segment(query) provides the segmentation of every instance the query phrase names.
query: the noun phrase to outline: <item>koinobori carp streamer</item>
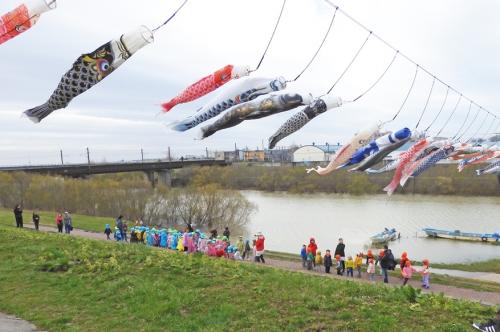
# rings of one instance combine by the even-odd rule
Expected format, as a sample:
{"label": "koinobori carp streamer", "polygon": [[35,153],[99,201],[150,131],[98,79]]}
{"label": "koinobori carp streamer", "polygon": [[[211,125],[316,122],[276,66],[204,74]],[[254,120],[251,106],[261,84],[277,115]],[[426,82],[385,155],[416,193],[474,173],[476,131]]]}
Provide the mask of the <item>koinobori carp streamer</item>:
{"label": "koinobori carp streamer", "polygon": [[217,115],[235,105],[252,100],[260,96],[276,91],[283,90],[286,86],[286,80],[282,77],[272,79],[257,77],[250,77],[230,82],[224,87],[223,87],[218,95],[204,106],[198,110],[196,114],[181,121],[172,123],[169,127],[174,130],[179,131],[185,131],[194,127],[205,121],[217,116]]}
{"label": "koinobori carp streamer", "polygon": [[201,129],[201,138],[205,138],[220,130],[235,126],[246,120],[257,119],[293,109],[303,105],[309,104],[312,100],[312,96],[308,95],[303,96],[296,93],[284,93],[282,94],[273,94],[261,96],[251,101],[237,105],[228,110],[223,116],[213,123]]}
{"label": "koinobori carp streamer", "polygon": [[174,107],[179,104],[186,103],[197,99],[215,90],[233,79],[237,79],[250,74],[250,68],[247,66],[238,66],[228,65],[216,71],[212,74],[202,78],[188,87],[177,96],[162,105],[164,112],[169,112]]}
{"label": "koinobori carp streamer", "polygon": [[496,172],[500,172],[500,160],[498,160],[496,161],[491,163],[487,166],[484,168],[476,170],[476,173],[479,177],[479,175],[495,173]]}
{"label": "koinobori carp streamer", "polygon": [[279,141],[297,131],[307,124],[307,123],[320,114],[325,112],[330,109],[338,107],[342,105],[342,101],[340,98],[329,95],[325,95],[312,103],[312,104],[295,114],[282,125],[269,139],[269,149],[273,149]]}
{"label": "koinobori carp streamer", "polygon": [[1,44],[19,35],[32,27],[38,20],[42,14],[52,9],[56,8],[56,0],[34,0],[20,5],[16,8],[0,17],[0,44]]}
{"label": "koinobori carp streamer", "polygon": [[378,124],[366,129],[361,131],[354,136],[349,143],[343,146],[336,153],[333,157],[329,164],[325,168],[318,166],[315,168],[306,169],[307,173],[314,171],[321,175],[325,175],[330,173],[335,170],[341,165],[348,161],[357,149],[366,144],[378,134],[380,127]]}
{"label": "koinobori carp streamer", "polygon": [[400,182],[400,180],[403,175],[403,170],[410,162],[414,160],[413,158],[428,145],[428,140],[425,138],[423,138],[410,147],[407,151],[403,153],[398,157],[398,161],[397,166],[391,182],[382,190],[386,191],[389,196],[396,190]]}
{"label": "koinobori carp streamer", "polygon": [[94,51],[80,56],[73,64],[72,68],[64,74],[57,88],[53,93],[47,102],[39,106],[28,110],[24,112],[33,122],[39,122],[54,111],[65,107],[70,103],[72,99],[88,90],[105,78],[140,49],[153,41],[153,33],[147,28],[143,26],[123,35],[119,38],[111,41],[101,46]]}
{"label": "koinobori carp streamer", "polygon": [[411,137],[411,132],[408,128],[404,128],[394,133],[389,133],[373,140],[368,144],[358,149],[350,158],[344,165],[338,167],[346,167],[352,165],[358,164],[366,158],[380,151],[384,147],[396,144]]}

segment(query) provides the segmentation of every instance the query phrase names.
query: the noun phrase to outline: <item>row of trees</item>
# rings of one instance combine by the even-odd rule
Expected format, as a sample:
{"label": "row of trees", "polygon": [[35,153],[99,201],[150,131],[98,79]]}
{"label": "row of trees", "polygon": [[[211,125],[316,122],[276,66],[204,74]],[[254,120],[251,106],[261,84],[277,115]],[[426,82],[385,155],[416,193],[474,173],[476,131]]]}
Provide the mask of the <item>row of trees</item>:
{"label": "row of trees", "polygon": [[208,184],[194,187],[176,188],[159,187],[154,189],[142,173],[136,173],[94,176],[87,179],[78,179],[22,173],[0,173],[0,206],[7,208],[11,208],[20,203],[29,209],[40,209],[50,211],[67,211],[87,215],[115,217],[120,214],[124,215],[126,219],[133,220],[141,218],[148,224],[170,227],[191,223],[202,228],[220,228],[225,226],[240,229],[247,223],[251,214],[255,211],[256,207],[237,191],[222,189],[218,185]]}
{"label": "row of trees", "polygon": [[[238,164],[230,167],[218,168],[194,168],[177,170],[174,174],[175,183],[180,186],[203,186],[209,184],[216,184],[225,188],[242,190],[246,189],[270,191],[285,191],[295,193],[310,193],[314,192],[343,193],[358,195],[383,193],[382,189],[392,180],[393,172],[374,175],[370,175],[362,173],[350,173],[344,170],[335,171],[326,176],[320,176],[316,173],[306,174],[304,166],[283,166],[279,167],[261,166],[253,164]],[[500,196],[500,187],[495,174],[475,176],[473,166],[458,174],[456,164],[443,164],[435,166],[416,178],[407,182],[405,188],[397,189],[402,193],[477,196]],[[479,165],[475,168],[485,167],[483,165]]]}

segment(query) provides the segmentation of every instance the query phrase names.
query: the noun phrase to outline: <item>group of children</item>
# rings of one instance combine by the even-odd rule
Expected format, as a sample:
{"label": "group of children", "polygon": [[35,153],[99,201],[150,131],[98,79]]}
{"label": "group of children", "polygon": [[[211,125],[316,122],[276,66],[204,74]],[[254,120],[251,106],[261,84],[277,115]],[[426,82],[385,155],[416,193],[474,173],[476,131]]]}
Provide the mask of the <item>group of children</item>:
{"label": "group of children", "polygon": [[[330,273],[331,266],[335,266],[337,275],[343,276],[345,272],[347,277],[354,277],[355,270],[357,278],[362,278],[363,265],[365,265],[369,281],[375,281],[376,267],[384,253],[383,249],[380,251],[379,256],[375,257],[372,250],[368,250],[366,254],[358,253],[354,258],[348,255],[347,259],[338,254],[332,258],[331,251],[327,249],[324,257],[318,249],[314,239],[311,239],[309,246],[303,245],[301,251],[302,267],[308,270],[314,270],[318,272],[322,271],[323,265],[326,273]],[[414,273],[419,272],[422,276],[422,287],[426,289],[430,289],[430,275],[429,260],[425,258],[422,262],[422,266],[421,270],[416,270],[411,264],[411,262],[406,252],[403,252],[400,261],[399,260],[402,279],[405,286],[412,277]]]}

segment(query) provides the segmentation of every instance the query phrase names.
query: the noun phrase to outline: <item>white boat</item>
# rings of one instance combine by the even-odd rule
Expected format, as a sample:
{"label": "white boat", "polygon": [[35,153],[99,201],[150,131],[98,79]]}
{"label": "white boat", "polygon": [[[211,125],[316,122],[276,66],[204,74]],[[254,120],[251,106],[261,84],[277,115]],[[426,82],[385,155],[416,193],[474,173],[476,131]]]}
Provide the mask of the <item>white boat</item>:
{"label": "white boat", "polygon": [[397,237],[397,233],[396,229],[392,228],[393,229],[384,228],[386,229],[382,232],[370,237],[372,243],[385,243],[396,239]]}
{"label": "white boat", "polygon": [[446,230],[442,230],[430,228],[424,228],[423,230],[427,235],[431,237],[452,239],[455,240],[480,241],[485,242],[496,242],[500,241],[500,233],[480,233],[462,232],[459,230],[450,231]]}

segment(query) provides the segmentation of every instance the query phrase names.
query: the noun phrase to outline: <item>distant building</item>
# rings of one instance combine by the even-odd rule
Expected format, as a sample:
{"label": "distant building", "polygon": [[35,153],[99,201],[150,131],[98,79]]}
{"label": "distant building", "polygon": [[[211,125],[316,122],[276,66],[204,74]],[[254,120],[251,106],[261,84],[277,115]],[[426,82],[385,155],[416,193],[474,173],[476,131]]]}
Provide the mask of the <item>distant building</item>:
{"label": "distant building", "polygon": [[275,149],[273,150],[265,150],[265,161],[268,162],[278,163],[287,162],[292,162],[293,158],[293,151],[295,151],[295,149]]}
{"label": "distant building", "polygon": [[265,152],[262,150],[256,150],[254,151],[244,151],[244,160],[247,161],[261,161],[261,162],[265,161]]}

